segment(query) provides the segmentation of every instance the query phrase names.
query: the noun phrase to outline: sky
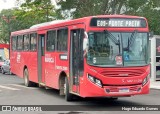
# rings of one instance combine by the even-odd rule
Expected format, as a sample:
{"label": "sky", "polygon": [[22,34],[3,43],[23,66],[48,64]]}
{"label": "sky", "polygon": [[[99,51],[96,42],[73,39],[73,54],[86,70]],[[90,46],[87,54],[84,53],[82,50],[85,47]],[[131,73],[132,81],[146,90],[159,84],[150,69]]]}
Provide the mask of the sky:
{"label": "sky", "polygon": [[7,9],[15,7],[15,1],[17,0],[0,0],[0,11],[3,9]]}
{"label": "sky", "polygon": [[[15,7],[16,7],[16,3],[14,2],[17,0],[0,0],[0,11],[3,9],[9,9]],[[55,0],[51,0],[53,4],[55,1]]]}

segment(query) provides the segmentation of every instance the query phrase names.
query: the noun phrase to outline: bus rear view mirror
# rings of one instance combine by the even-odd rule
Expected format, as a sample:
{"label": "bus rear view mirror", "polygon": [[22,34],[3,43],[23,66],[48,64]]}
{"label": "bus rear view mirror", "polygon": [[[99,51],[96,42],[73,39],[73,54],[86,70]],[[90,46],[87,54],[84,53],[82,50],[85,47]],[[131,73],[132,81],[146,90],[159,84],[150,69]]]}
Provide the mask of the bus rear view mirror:
{"label": "bus rear view mirror", "polygon": [[88,51],[88,36],[87,32],[84,32],[84,36],[85,36],[83,40],[83,51]]}
{"label": "bus rear view mirror", "polygon": [[83,51],[87,51],[88,49],[88,38],[84,38],[83,41]]}
{"label": "bus rear view mirror", "polygon": [[83,40],[83,45],[84,57],[85,57],[88,51],[88,36],[87,32],[84,32],[84,36],[85,36]]}

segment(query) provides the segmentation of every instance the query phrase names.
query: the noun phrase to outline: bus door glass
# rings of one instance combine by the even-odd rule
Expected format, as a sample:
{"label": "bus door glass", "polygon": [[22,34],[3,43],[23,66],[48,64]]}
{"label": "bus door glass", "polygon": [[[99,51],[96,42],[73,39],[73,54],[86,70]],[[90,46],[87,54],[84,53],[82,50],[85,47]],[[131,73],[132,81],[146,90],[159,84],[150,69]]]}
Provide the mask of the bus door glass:
{"label": "bus door glass", "polygon": [[75,30],[71,30],[71,46],[70,50],[71,48],[70,55],[70,72],[71,80],[72,80],[71,84],[73,87],[73,91],[79,93],[79,77],[82,76],[83,76],[84,65],[83,64],[83,40],[84,30],[82,29],[77,29]]}
{"label": "bus door glass", "polygon": [[41,34],[39,35],[38,44],[38,77],[39,83],[44,83],[45,81],[45,79],[44,75],[45,75],[44,71],[45,71],[44,67],[45,63],[44,65],[45,60],[43,59],[45,59],[44,54],[45,49],[44,46],[45,42],[44,44],[45,39],[44,41],[45,37],[45,34]]}

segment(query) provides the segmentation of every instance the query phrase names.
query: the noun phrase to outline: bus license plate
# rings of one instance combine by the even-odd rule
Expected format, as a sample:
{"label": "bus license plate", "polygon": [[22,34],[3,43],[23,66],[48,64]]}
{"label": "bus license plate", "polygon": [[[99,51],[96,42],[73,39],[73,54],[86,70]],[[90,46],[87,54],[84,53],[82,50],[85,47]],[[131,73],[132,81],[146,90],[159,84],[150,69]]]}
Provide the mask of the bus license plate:
{"label": "bus license plate", "polygon": [[120,88],[119,91],[120,92],[124,93],[129,92],[129,89],[127,88]]}

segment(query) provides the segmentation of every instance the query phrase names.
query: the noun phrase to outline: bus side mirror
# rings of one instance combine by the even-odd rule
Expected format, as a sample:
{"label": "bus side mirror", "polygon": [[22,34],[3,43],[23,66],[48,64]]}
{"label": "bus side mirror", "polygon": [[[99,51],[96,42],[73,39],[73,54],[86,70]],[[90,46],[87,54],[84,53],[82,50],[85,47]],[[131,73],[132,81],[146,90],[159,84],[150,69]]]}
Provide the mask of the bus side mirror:
{"label": "bus side mirror", "polygon": [[86,32],[84,32],[84,36],[85,36],[83,40],[83,47],[84,55],[82,56],[86,57],[88,50],[89,45],[88,47],[89,44],[87,43],[89,42],[88,40],[88,36]]}
{"label": "bus side mirror", "polygon": [[83,51],[88,51],[88,38],[84,38],[83,41]]}

